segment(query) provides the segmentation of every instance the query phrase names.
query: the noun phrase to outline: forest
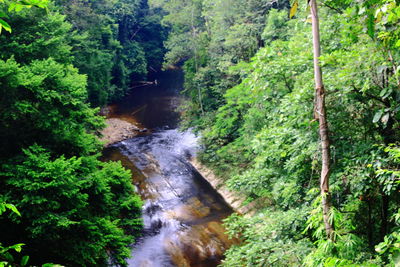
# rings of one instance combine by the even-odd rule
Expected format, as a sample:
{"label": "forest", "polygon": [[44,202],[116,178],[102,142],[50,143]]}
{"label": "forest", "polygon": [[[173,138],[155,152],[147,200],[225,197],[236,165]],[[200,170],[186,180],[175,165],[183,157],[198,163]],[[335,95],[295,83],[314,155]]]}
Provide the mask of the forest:
{"label": "forest", "polygon": [[320,23],[321,54],[319,65],[322,69],[326,93],[325,101],[330,143],[329,193],[331,206],[326,217],[332,231],[327,233],[321,204],[320,181],[322,151],[319,132],[319,119],[314,117],[316,100],[314,82],[312,16],[307,1],[231,0],[204,0],[176,1],[155,1],[167,14],[162,20],[172,29],[165,44],[167,50],[164,65],[182,63],[185,74],[185,90],[188,100],[183,108],[184,127],[193,127],[201,134],[204,149],[199,158],[222,177],[231,189],[245,193],[247,197],[247,205],[253,205],[257,211],[251,216],[231,215],[225,222],[230,235],[240,238],[242,242],[228,250],[222,266],[397,266],[400,262],[399,164],[400,160],[399,137],[399,87],[400,7],[397,1],[385,0],[357,1],[327,0],[317,1]]}
{"label": "forest", "polygon": [[199,161],[213,171],[231,189],[246,196],[244,204],[252,210],[247,214],[233,213],[223,221],[229,236],[240,241],[225,251],[221,266],[400,266],[400,2],[392,0],[307,0],[70,0],[1,0],[0,5],[0,137],[0,266],[128,266],[126,259],[131,255],[131,245],[139,238],[143,225],[141,210],[143,203],[131,182],[131,173],[118,162],[104,162],[100,160],[103,144],[98,140],[105,123],[99,110],[129,93],[135,83],[146,80],[154,73],[173,68],[181,68],[184,73],[184,101],[179,107],[182,129],[190,129],[200,136],[202,149],[198,155]]}
{"label": "forest", "polygon": [[53,263],[69,266],[99,266],[116,265],[125,266],[131,252],[129,247],[142,229],[141,209],[142,201],[135,193],[130,173],[118,163],[106,163],[98,160],[103,146],[98,138],[100,130],[104,127],[104,119],[99,115],[99,108],[126,93],[134,81],[145,79],[149,68],[160,68],[163,54],[162,42],[164,34],[159,22],[159,15],[150,10],[146,1],[94,1],[76,0],[72,1],[13,0],[1,1],[0,72],[1,95],[0,102],[0,213],[4,213],[0,221],[0,266],[37,266]]}

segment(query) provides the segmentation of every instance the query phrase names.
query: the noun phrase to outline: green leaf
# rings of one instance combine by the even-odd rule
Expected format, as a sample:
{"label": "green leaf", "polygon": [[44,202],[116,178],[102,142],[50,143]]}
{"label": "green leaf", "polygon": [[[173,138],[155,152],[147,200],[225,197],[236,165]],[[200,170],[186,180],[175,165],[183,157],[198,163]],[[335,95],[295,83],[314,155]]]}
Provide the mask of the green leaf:
{"label": "green leaf", "polygon": [[6,208],[5,203],[0,203],[0,215],[6,211]]}
{"label": "green leaf", "polygon": [[16,5],[16,3],[15,2],[11,2],[8,7],[8,11],[10,12],[14,10]]}
{"label": "green leaf", "polygon": [[11,33],[11,27],[7,22],[2,19],[0,19],[0,26],[6,30],[7,31]]}
{"label": "green leaf", "polygon": [[7,253],[2,254],[3,259],[4,258],[8,261],[13,262],[14,261],[14,257],[9,252],[5,252]]}
{"label": "green leaf", "polygon": [[373,119],[373,123],[377,123],[381,118],[383,114],[383,110],[379,110],[374,116]]}
{"label": "green leaf", "polygon": [[26,266],[29,260],[29,256],[26,255],[22,257],[20,265],[22,266]]}
{"label": "green leaf", "polygon": [[368,35],[372,38],[374,38],[375,34],[375,19],[373,15],[369,14],[367,18],[367,31]]}
{"label": "green leaf", "polygon": [[17,208],[12,204],[5,204],[6,208],[10,209],[10,210],[20,216],[21,216],[21,215]]}
{"label": "green leaf", "polygon": [[380,97],[381,97],[385,96],[388,90],[388,88],[384,88],[380,93]]}
{"label": "green leaf", "polygon": [[13,249],[17,252],[19,252],[17,253],[21,252],[22,248],[22,246],[26,245],[22,243],[18,244],[16,244],[9,247],[9,249]]}

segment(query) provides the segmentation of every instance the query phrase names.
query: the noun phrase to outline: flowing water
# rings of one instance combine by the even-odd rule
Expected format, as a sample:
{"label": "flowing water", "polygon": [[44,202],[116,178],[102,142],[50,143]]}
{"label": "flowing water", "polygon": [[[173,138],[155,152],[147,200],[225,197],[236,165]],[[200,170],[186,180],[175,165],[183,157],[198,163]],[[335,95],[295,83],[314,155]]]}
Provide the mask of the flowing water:
{"label": "flowing water", "polygon": [[132,257],[129,261],[129,266],[135,267],[148,266],[201,266],[208,267],[217,266],[221,261],[223,252],[235,242],[225,235],[221,220],[231,214],[232,210],[223,199],[193,167],[188,160],[195,155],[198,148],[198,141],[196,137],[190,130],[181,132],[177,129],[179,114],[176,109],[180,101],[179,92],[182,86],[182,73],[176,70],[163,73],[159,78],[157,86],[147,86],[134,88],[130,95],[111,107],[110,117],[114,117],[133,122],[147,128],[147,132],[137,137],[120,142],[111,146],[104,151],[104,157],[109,160],[119,160],[133,172],[133,182],[145,203],[143,209],[144,230],[143,235],[133,246]]}

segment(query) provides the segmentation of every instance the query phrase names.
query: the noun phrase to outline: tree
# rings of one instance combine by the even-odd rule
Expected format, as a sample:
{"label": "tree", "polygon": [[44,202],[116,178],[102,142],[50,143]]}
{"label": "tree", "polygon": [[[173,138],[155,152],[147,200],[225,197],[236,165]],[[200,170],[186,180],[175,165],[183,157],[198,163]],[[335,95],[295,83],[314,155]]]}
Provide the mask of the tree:
{"label": "tree", "polygon": [[0,229],[8,229],[0,235],[1,243],[7,248],[9,244],[26,243],[25,250],[35,265],[51,262],[72,266],[105,266],[111,263],[124,266],[130,254],[130,246],[139,232],[142,225],[140,215],[141,201],[135,193],[131,180],[131,174],[122,167],[120,163],[103,163],[98,159],[102,146],[96,135],[104,125],[104,119],[97,115],[98,109],[91,108],[87,101],[86,76],[80,73],[72,64],[71,46],[70,37],[75,38],[74,34],[70,34],[71,25],[65,21],[65,17],[54,11],[47,13],[39,9],[32,12],[22,11],[10,18],[11,22],[18,22],[18,26],[12,34],[1,34],[0,84],[1,91],[0,106],[0,132],[2,137],[0,146],[0,202],[13,203],[21,212],[22,217],[0,218]]}
{"label": "tree", "polygon": [[321,142],[322,162],[320,185],[321,194],[322,198],[323,214],[326,233],[329,239],[333,239],[333,227],[330,218],[331,199],[329,188],[330,164],[330,147],[329,134],[325,102],[325,91],[322,78],[322,73],[319,61],[320,53],[321,49],[320,44],[319,23],[317,3],[316,0],[310,0],[309,4],[311,9],[313,39],[314,57],[314,65],[315,73],[314,71],[316,89],[315,93],[316,97],[315,102],[315,115],[319,122],[319,130]]}
{"label": "tree", "polygon": [[[318,9],[316,0],[310,0],[308,3],[310,7],[312,23],[313,49],[314,63],[315,94],[315,102],[314,113],[315,119],[319,121],[319,130],[321,149],[321,156],[322,162],[320,182],[320,186],[323,212],[323,218],[325,226],[325,230],[328,238],[333,240],[333,227],[330,219],[331,199],[329,188],[330,164],[330,148],[329,133],[325,102],[325,97],[326,95],[322,77],[322,72],[319,60],[321,54]],[[293,5],[290,11],[290,17],[293,17],[296,12],[298,5],[298,1],[296,0]]]}
{"label": "tree", "polygon": [[0,1],[0,35],[3,29],[11,33],[12,30],[11,27],[3,18],[7,17],[6,11],[11,12],[16,11],[14,12],[19,12],[24,9],[28,9],[34,6],[36,7],[43,8],[47,8],[49,0],[27,0],[23,1],[13,0],[9,1],[5,0],[1,0],[3,1]]}
{"label": "tree", "polygon": [[87,75],[89,100],[93,107],[102,106],[123,96],[129,91],[135,81],[141,81],[146,80],[149,71],[156,72],[161,69],[164,51],[163,42],[166,38],[165,28],[160,24],[161,16],[160,11],[149,7],[146,0],[123,0],[111,1],[105,0],[93,1],[79,0],[67,1],[57,0],[56,4],[61,13],[66,15],[66,19],[72,26],[69,43],[71,47],[73,58],[73,63],[82,73]]}

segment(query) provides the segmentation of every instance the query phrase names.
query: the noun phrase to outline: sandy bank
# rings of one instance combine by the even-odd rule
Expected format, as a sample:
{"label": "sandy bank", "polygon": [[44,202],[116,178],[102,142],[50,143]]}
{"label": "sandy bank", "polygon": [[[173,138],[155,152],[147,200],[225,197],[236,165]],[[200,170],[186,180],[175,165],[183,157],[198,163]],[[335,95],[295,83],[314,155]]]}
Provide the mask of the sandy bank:
{"label": "sandy bank", "polygon": [[104,146],[108,146],[114,143],[127,139],[131,138],[135,136],[141,131],[137,126],[132,123],[116,118],[107,118],[106,121],[107,126],[103,129],[102,134],[103,137],[100,139],[105,142]]}

